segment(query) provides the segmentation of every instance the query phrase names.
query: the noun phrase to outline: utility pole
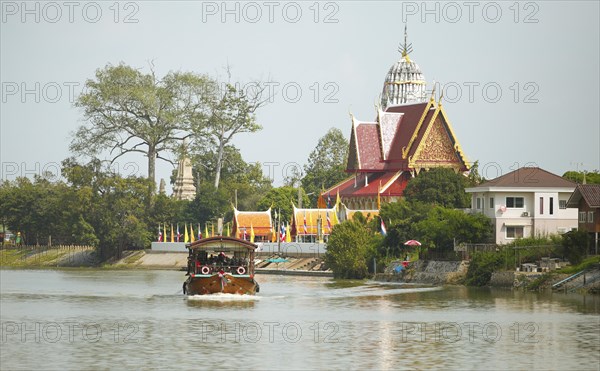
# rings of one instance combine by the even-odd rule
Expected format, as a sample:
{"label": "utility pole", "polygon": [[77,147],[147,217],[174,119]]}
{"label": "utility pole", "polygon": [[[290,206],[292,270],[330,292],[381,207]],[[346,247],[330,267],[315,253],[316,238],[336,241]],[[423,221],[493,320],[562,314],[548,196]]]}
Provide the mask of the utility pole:
{"label": "utility pole", "polygon": [[[276,231],[276,235],[278,243],[278,254],[281,255],[281,238],[280,234],[281,228],[281,215],[280,208],[278,208],[277,222],[278,230]],[[289,233],[289,231],[286,231],[286,233]]]}

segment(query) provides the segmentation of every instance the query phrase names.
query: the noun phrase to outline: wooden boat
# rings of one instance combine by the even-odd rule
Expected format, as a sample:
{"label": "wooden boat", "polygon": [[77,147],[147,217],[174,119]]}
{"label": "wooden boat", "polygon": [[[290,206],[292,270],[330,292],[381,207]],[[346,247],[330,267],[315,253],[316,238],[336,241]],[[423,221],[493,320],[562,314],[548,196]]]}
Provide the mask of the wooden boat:
{"label": "wooden boat", "polygon": [[200,295],[221,293],[254,295],[259,289],[259,285],[254,279],[254,257],[257,246],[253,243],[232,237],[216,236],[199,240],[185,246],[189,249],[187,272],[188,279],[183,283],[183,293],[189,295]]}

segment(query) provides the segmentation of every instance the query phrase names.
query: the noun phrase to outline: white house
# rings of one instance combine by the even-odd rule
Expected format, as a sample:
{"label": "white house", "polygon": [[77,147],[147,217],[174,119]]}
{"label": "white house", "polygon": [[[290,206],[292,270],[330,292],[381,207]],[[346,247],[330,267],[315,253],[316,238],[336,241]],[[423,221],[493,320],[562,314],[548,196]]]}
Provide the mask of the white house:
{"label": "white house", "polygon": [[467,188],[466,192],[472,194],[471,212],[483,213],[491,219],[493,223],[496,243],[501,244],[508,243],[517,238],[554,234],[561,234],[578,227],[578,210],[574,208],[567,208],[567,202],[576,187],[575,183],[537,167],[524,167],[483,183],[476,187]]}

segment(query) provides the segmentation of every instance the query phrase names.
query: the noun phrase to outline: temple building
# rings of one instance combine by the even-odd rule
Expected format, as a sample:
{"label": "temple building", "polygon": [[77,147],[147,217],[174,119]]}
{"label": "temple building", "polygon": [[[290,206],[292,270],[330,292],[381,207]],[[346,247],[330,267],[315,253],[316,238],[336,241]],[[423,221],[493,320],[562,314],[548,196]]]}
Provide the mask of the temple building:
{"label": "temple building", "polygon": [[413,47],[407,43],[405,30],[405,43],[400,47],[401,57],[390,69],[385,78],[381,99],[374,121],[360,121],[351,114],[351,131],[346,172],[351,173],[351,177],[335,185],[320,195],[324,199],[338,193],[342,201],[349,209],[365,210],[377,210],[379,203],[398,201],[401,197],[408,182],[422,171],[440,167],[452,168],[457,172],[465,172],[469,170],[469,165],[457,139],[442,104],[442,96],[436,101],[434,88],[431,94],[427,94],[425,78],[418,65],[408,57]]}
{"label": "temple building", "polygon": [[293,210],[292,224],[290,226],[292,238],[299,242],[313,242],[326,240],[335,225],[339,224],[338,212],[338,204],[331,208],[316,209],[298,208],[294,205]]}
{"label": "temple building", "polygon": [[254,233],[254,241],[259,242],[269,242],[272,238],[273,232],[273,228],[271,216],[271,208],[265,211],[239,211],[234,207],[234,213],[232,231],[232,236],[242,239],[249,240],[251,239],[251,234]]}

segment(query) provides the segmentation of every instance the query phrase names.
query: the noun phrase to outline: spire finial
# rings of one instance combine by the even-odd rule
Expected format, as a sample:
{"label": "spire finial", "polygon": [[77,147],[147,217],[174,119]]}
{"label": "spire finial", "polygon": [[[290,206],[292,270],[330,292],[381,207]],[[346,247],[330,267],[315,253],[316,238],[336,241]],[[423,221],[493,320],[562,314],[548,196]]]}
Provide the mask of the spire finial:
{"label": "spire finial", "polygon": [[399,46],[398,51],[401,53],[402,57],[403,57],[409,61],[408,56],[412,51],[412,43],[409,44],[407,41],[407,26],[405,23],[404,38],[404,43]]}

